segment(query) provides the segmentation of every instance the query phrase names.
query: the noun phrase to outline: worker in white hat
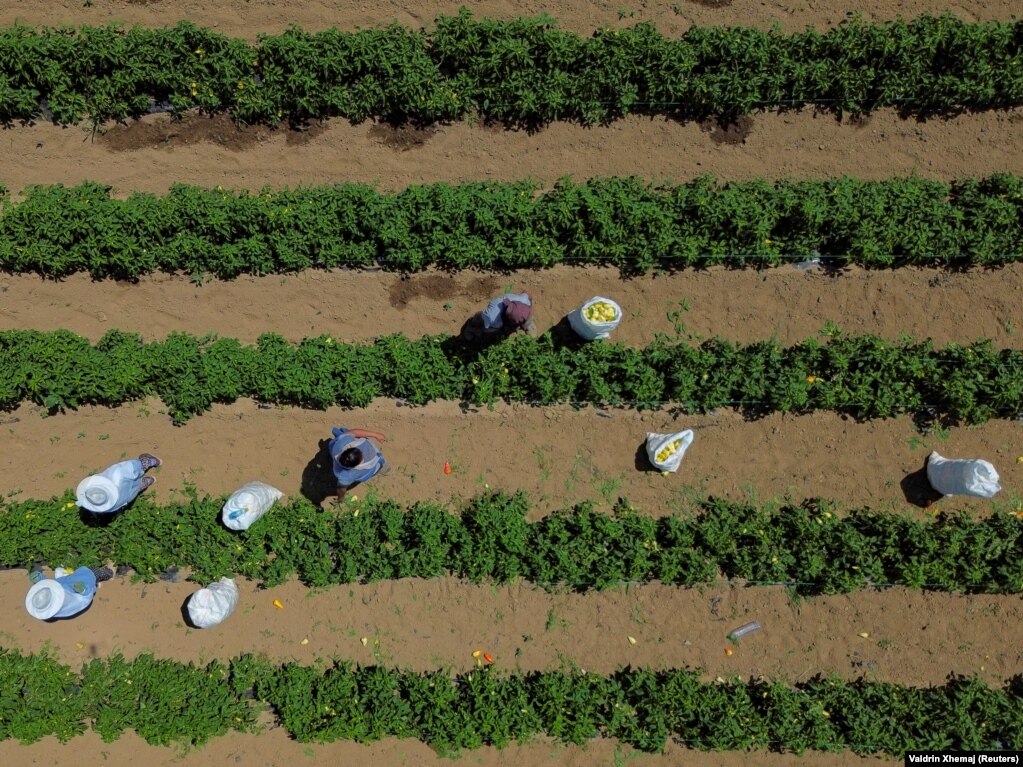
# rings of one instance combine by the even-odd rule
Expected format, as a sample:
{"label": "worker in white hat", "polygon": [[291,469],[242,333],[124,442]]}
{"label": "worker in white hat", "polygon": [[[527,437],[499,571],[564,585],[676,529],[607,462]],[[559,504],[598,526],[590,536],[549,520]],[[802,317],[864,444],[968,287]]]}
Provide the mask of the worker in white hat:
{"label": "worker in white hat", "polygon": [[111,513],[117,511],[130,503],[143,491],[156,482],[155,478],[143,476],[150,469],[161,465],[161,461],[151,454],[143,453],[136,459],[117,463],[97,474],[89,476],[81,481],[76,490],[77,502],[80,507],[95,513]]}
{"label": "worker in white hat", "polygon": [[91,603],[100,582],[110,579],[114,573],[108,568],[95,568],[81,567],[68,574],[63,574],[62,569],[58,568],[53,579],[44,578],[41,569],[33,569],[29,576],[33,583],[25,599],[25,607],[32,616],[40,620],[47,620],[71,617],[84,611]]}

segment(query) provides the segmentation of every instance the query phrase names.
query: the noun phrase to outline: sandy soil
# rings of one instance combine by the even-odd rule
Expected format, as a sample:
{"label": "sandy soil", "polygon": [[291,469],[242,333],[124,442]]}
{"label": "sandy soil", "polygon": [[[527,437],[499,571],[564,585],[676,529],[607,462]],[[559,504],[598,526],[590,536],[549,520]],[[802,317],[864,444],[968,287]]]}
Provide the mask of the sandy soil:
{"label": "sandy soil", "polygon": [[[858,424],[829,413],[746,421],[731,411],[702,416],[501,406],[469,412],[447,402],[413,410],[385,400],[357,412],[262,409],[246,400],[172,427],[157,400],[46,417],[30,405],[0,416],[0,492],[28,498],[60,493],[94,469],[149,448],[165,459],[154,494],[166,501],[188,481],[204,492],[225,493],[258,476],[290,493],[321,494],[332,479],[318,449],[335,422],[381,429],[395,471],[372,482],[375,492],[407,502],[471,497],[486,487],[528,491],[537,515],[586,498],[608,505],[621,495],[652,516],[683,508],[694,495],[825,497],[914,513],[926,453],[991,459],[1001,473],[1006,502],[1020,495],[1020,425],[1004,421],[921,436],[908,418]],[[121,577],[104,586],[89,612],[66,624],[31,623],[20,607],[27,584],[23,571],[0,572],[0,587],[12,609],[0,627],[0,645],[31,651],[49,645],[72,665],[119,649],[130,655],[146,650],[184,660],[229,656],[250,648],[280,660],[337,657],[421,668],[468,666],[473,648],[488,648],[506,668],[549,668],[567,660],[601,672],[626,664],[701,666],[711,675],[764,673],[798,681],[820,671],[913,684],[941,683],[948,673],[973,673],[996,685],[1023,669],[1011,632],[1020,624],[1020,599],[913,593],[898,589],[792,603],[781,588],[716,586],[686,591],[653,584],[599,594],[548,594],[526,586],[478,587],[451,580],[391,582],[313,592],[293,583],[265,592],[243,582],[241,608],[223,628],[202,632],[185,628],[180,609],[194,584],[133,585]],[[598,130],[558,124],[531,135],[462,123],[420,132],[332,121],[303,133],[236,127],[227,120],[192,117],[173,125],[164,116],[98,131],[38,125],[0,133],[5,184],[16,192],[30,184],[102,182],[122,196],[136,190],[162,193],[174,182],[239,188],[363,181],[391,190],[423,182],[532,177],[547,185],[564,176],[628,175],[681,181],[708,172],[727,178],[915,175],[939,179],[1023,171],[1022,110],[910,123],[885,110],[856,125],[809,113],[759,114],[733,129],[632,118]],[[527,284],[538,296],[537,320],[548,326],[580,300],[600,292],[620,299],[628,312],[617,337],[633,345],[672,329],[665,314],[686,298],[688,331],[743,340],[773,336],[788,342],[811,336],[829,319],[854,332],[933,337],[940,343],[985,337],[1015,347],[1022,267],[990,272],[850,271],[835,279],[785,268],[758,273],[721,270],[623,281],[611,270],[562,268],[545,273],[420,275],[406,282],[388,274],[308,274],[193,286],[182,278],[158,275],[134,285],[0,275],[0,328],[67,328],[94,338],[115,326],[158,338],[174,330],[220,333],[250,341],[267,329],[295,338],[326,333],[351,341],[391,332],[450,333],[493,292],[509,284]],[[426,26],[458,3],[277,2],[262,0],[146,2],[32,2],[0,8],[0,24],[171,23],[182,17],[247,39],[294,24],[310,29],[401,23]],[[863,0],[845,5],[808,0],[611,3],[557,1],[542,8],[578,32],[647,20],[673,35],[696,23],[779,25],[785,31],[834,25],[854,9],[870,20],[948,11],[968,20],[1010,19],[1018,3]],[[89,734],[63,747],[51,739],[27,747],[0,741],[0,764],[148,764],[152,765],[419,764],[438,762],[426,745],[405,741],[304,746],[275,729],[258,736],[228,735],[189,755],[147,745],[131,734],[110,745]],[[541,741],[501,752],[486,748],[462,757],[480,765],[767,765],[771,767],[894,764],[902,761],[839,755],[701,754],[670,744],[664,755],[641,755],[604,740],[577,749]],[[636,470],[636,453],[646,431],[693,427],[698,434],[680,473],[669,478]],[[505,17],[542,10],[540,3],[473,2],[476,14]],[[726,631],[755,618],[766,627],[725,657]],[[939,507],[986,512],[991,506],[948,499]],[[516,445],[491,461],[492,446]]]}
{"label": "sandy soil", "polygon": [[[1023,614],[1018,598],[921,593],[899,588],[794,602],[782,587],[737,587],[724,583],[692,590],[654,584],[625,587],[606,592],[551,594],[526,584],[503,587],[470,584],[452,579],[394,581],[311,590],[295,582],[263,591],[248,581],[239,581],[240,605],[226,624],[206,630],[188,628],[181,611],[198,584],[183,581],[132,585],[126,576],[102,585],[90,609],[72,621],[39,622],[19,608],[0,630],[4,645],[53,648],[72,667],[118,651],[131,658],[143,651],[192,662],[229,659],[244,651],[263,654],[277,662],[294,661],[309,665],[325,657],[425,671],[440,668],[472,670],[476,648],[492,654],[499,669],[519,672],[572,665],[605,675],[627,665],[656,668],[689,667],[702,669],[708,682],[719,676],[764,676],[800,683],[821,672],[851,679],[861,676],[916,685],[942,684],[950,673],[971,674],[1000,687],[1023,663],[1023,652],[1012,639]],[[0,589],[23,597],[29,586],[25,569],[0,573]],[[740,640],[729,657],[727,633],[755,619],[764,629]]]}
{"label": "sandy soil", "polygon": [[356,271],[314,272],[207,282],[199,286],[183,277],[157,273],[135,284],[92,280],[83,273],[56,283],[31,275],[0,275],[0,329],[30,328],[40,330],[70,328],[94,341],[113,328],[138,332],[147,340],[161,339],[171,332],[212,333],[253,343],[262,332],[272,331],[294,340],[327,334],[344,341],[365,342],[386,333],[402,332],[412,338],[425,334],[458,334],[466,319],[507,288],[529,290],[535,303],[534,318],[541,332],[557,324],[567,313],[594,295],[610,296],[623,307],[624,316],[612,339],[636,346],[648,345],[656,332],[674,336],[677,328],[668,315],[688,306],[678,317],[685,331],[699,338],[719,337],[742,342],[772,338],[789,345],[815,336],[829,320],[850,333],[875,334],[895,340],[901,333],[942,344],[988,338],[1006,348],[1020,345],[1018,308],[1023,288],[1023,264],[998,269],[957,272],[910,268],[886,271],[851,268],[835,275],[787,266],[756,271],[719,268],[623,279],[615,268],[569,267],[498,274],[429,272],[408,276]]}
{"label": "sandy soil", "polygon": [[[486,489],[525,490],[534,504],[533,517],[589,499],[605,508],[625,496],[641,513],[657,516],[687,507],[689,499],[711,495],[740,500],[752,494],[764,500],[789,494],[795,500],[811,497],[833,498],[845,504],[906,509],[907,502],[922,503],[922,473],[929,450],[957,458],[987,458],[999,469],[1004,490],[999,499],[1009,502],[1020,494],[1023,466],[1015,460],[1023,451],[1017,423],[995,420],[981,426],[920,435],[909,417],[858,423],[827,412],[798,417],[775,415],[750,423],[734,412],[689,416],[658,412],[508,406],[466,411],[450,401],[412,409],[384,399],[363,410],[317,412],[291,408],[259,409],[251,400],[218,407],[175,428],[155,400],[114,409],[91,407],[56,417],[43,417],[29,405],[0,418],[0,491],[18,491],[22,498],[41,498],[73,489],[81,478],[123,458],[151,450],[165,461],[152,492],[166,501],[188,481],[202,493],[225,494],[256,478],[270,483],[290,495],[302,493],[320,502],[333,490],[330,462],[320,443],[329,438],[332,424],[381,430],[390,440],[382,447],[394,470],[361,488],[404,502],[473,497]],[[645,433],[675,431],[692,427],[697,435],[678,473],[667,477],[638,468]],[[952,496],[937,507],[986,511],[991,504]],[[494,459],[493,446],[515,446]],[[445,461],[454,469],[449,476],[442,472]]]}
{"label": "sandy soil", "polygon": [[692,25],[741,25],[768,28],[777,23],[786,32],[801,31],[808,26],[829,27],[838,24],[852,12],[859,12],[866,20],[883,21],[949,12],[966,21],[1008,20],[1019,15],[1019,5],[1011,0],[967,0],[951,3],[928,0],[862,0],[838,5],[820,0],[781,2],[774,0],[684,0],[680,2],[641,1],[630,4],[608,0],[529,2],[502,0],[422,2],[328,0],[294,3],[271,0],[229,0],[214,4],[191,0],[95,0],[83,7],[81,0],[33,1],[0,10],[0,24],[59,25],[102,24],[118,22],[128,25],[163,26],[184,18],[200,26],[209,26],[223,34],[254,39],[259,32],[279,32],[294,24],[312,32],[329,28],[351,29],[382,25],[394,21],[410,27],[431,27],[437,15],[454,15],[462,4],[470,8],[476,17],[502,18],[548,14],[563,28],[587,34],[600,27],[630,26],[642,21],[654,23],[664,34],[678,35]]}
{"label": "sandy soil", "polygon": [[228,734],[197,750],[183,752],[151,747],[135,735],[129,734],[112,743],[104,743],[94,733],[88,733],[63,746],[50,737],[32,746],[21,746],[14,742],[0,742],[0,758],[5,764],[47,767],[55,762],[55,754],[82,764],[134,765],[143,760],[147,767],[207,767],[211,765],[259,765],[263,767],[292,767],[296,765],[455,765],[470,764],[482,767],[521,767],[525,765],[543,765],[547,767],[617,767],[624,764],[646,767],[803,767],[810,763],[818,767],[894,767],[903,763],[902,758],[860,757],[848,752],[837,753],[810,752],[801,756],[763,751],[703,753],[670,742],[662,754],[648,754],[636,751],[613,740],[595,740],[581,747],[573,747],[547,740],[500,750],[486,748],[464,753],[455,759],[438,757],[429,747],[416,741],[391,739],[366,745],[343,742],[328,744],[301,744],[289,739],[283,729],[278,728],[259,735]]}
{"label": "sandy soil", "polygon": [[565,175],[580,179],[596,176],[633,175],[648,179],[682,181],[711,173],[725,179],[836,177],[846,175],[869,179],[915,176],[946,180],[1002,172],[1023,173],[1023,109],[917,122],[902,120],[891,110],[877,110],[867,121],[851,124],[813,111],[758,114],[744,120],[740,129],[631,116],[600,129],[558,122],[536,133],[490,128],[463,122],[421,132],[333,120],[304,132],[261,127],[238,130],[228,118],[188,117],[181,123],[159,114],[125,126],[110,126],[94,136],[90,128],[41,125],[0,131],[0,145],[5,155],[3,184],[16,193],[29,184],[97,182],[111,185],[122,196],[134,191],[165,192],[174,183],[254,189],[354,181],[377,184],[384,190],[398,190],[411,184],[481,180],[513,181],[528,177],[549,185]]}

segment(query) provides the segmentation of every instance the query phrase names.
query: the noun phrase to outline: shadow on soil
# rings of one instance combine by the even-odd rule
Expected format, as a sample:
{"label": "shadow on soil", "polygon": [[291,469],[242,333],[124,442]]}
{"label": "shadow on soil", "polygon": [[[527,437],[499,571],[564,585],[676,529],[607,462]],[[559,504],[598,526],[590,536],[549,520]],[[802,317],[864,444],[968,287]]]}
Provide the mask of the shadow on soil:
{"label": "shadow on soil", "polygon": [[660,470],[655,467],[650,461],[646,449],[646,440],[644,439],[637,447],[634,458],[634,467],[637,471],[649,473],[653,472],[660,473]]}
{"label": "shadow on soil", "polygon": [[300,491],[303,496],[318,506],[329,497],[336,495],[337,491],[337,484],[332,469],[332,459],[329,452],[329,444],[330,440],[325,438],[319,441],[319,452],[311,459],[303,470],[301,481]]}
{"label": "shadow on soil", "polygon": [[936,492],[930,484],[926,474],[927,458],[925,458],[923,467],[918,470],[907,475],[899,482],[907,502],[920,508],[926,508],[943,497],[942,494]]}

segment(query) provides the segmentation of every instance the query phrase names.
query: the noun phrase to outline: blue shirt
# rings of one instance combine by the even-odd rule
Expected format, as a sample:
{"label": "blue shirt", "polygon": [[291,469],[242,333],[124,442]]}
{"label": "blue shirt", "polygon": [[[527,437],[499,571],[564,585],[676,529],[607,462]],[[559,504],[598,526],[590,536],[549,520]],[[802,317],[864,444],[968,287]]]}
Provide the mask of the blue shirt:
{"label": "blue shirt", "polygon": [[[67,575],[55,579],[65,592],[65,598],[60,610],[54,615],[52,619],[71,617],[85,610],[91,603],[95,594],[97,586],[96,577],[89,567],[80,567]],[[79,584],[80,591],[75,590],[75,583]]]}
{"label": "blue shirt", "polygon": [[531,300],[527,294],[513,294],[509,293],[496,298],[492,300],[481,314],[483,322],[483,326],[485,330],[499,330],[503,328],[504,324],[504,315],[503,311],[505,302],[519,302],[531,307]]}
{"label": "blue shirt", "polygon": [[110,513],[120,510],[133,501],[142,491],[141,480],[145,473],[142,468],[141,460],[133,459],[114,464],[98,474],[110,480],[118,487],[118,496],[111,508],[98,513]]}
{"label": "blue shirt", "polygon": [[[385,464],[384,458],[379,450],[369,439],[352,436],[346,428],[333,427],[332,432],[334,437],[329,443],[328,447],[333,463],[333,470],[339,486],[347,486],[370,479],[382,470]],[[363,462],[359,466],[352,468],[343,467],[339,462],[340,455],[349,448],[357,448],[361,450],[363,455]]]}

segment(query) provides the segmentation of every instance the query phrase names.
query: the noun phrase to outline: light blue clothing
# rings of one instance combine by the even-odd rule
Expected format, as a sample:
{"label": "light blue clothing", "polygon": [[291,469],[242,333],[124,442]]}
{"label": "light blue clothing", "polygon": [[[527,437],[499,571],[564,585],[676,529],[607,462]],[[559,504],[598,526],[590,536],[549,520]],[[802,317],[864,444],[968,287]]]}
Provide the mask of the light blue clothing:
{"label": "light blue clothing", "polygon": [[[97,589],[97,581],[93,572],[87,567],[80,567],[72,573],[55,579],[62,587],[66,594],[62,607],[52,618],[64,618],[74,616],[86,609],[91,603]],[[75,583],[79,584],[80,591],[75,590]]]}
{"label": "light blue clothing", "polygon": [[[332,432],[334,437],[329,444],[329,451],[333,461],[333,470],[339,486],[350,486],[357,483],[367,481],[380,472],[385,467],[385,461],[379,449],[367,438],[353,437],[346,428],[333,427]],[[339,462],[339,455],[349,448],[359,448],[363,454],[363,461],[359,466],[352,468],[343,467]]]}
{"label": "light blue clothing", "polygon": [[484,331],[494,331],[503,329],[504,325],[504,316],[503,310],[505,301],[519,302],[531,307],[531,300],[527,294],[513,294],[509,293],[496,298],[492,300],[481,314]]}
{"label": "light blue clothing", "polygon": [[123,508],[136,499],[142,490],[141,481],[144,475],[144,471],[141,462],[137,459],[117,463],[107,468],[98,475],[109,479],[117,487],[117,496],[110,508],[90,509],[98,513],[113,513]]}

